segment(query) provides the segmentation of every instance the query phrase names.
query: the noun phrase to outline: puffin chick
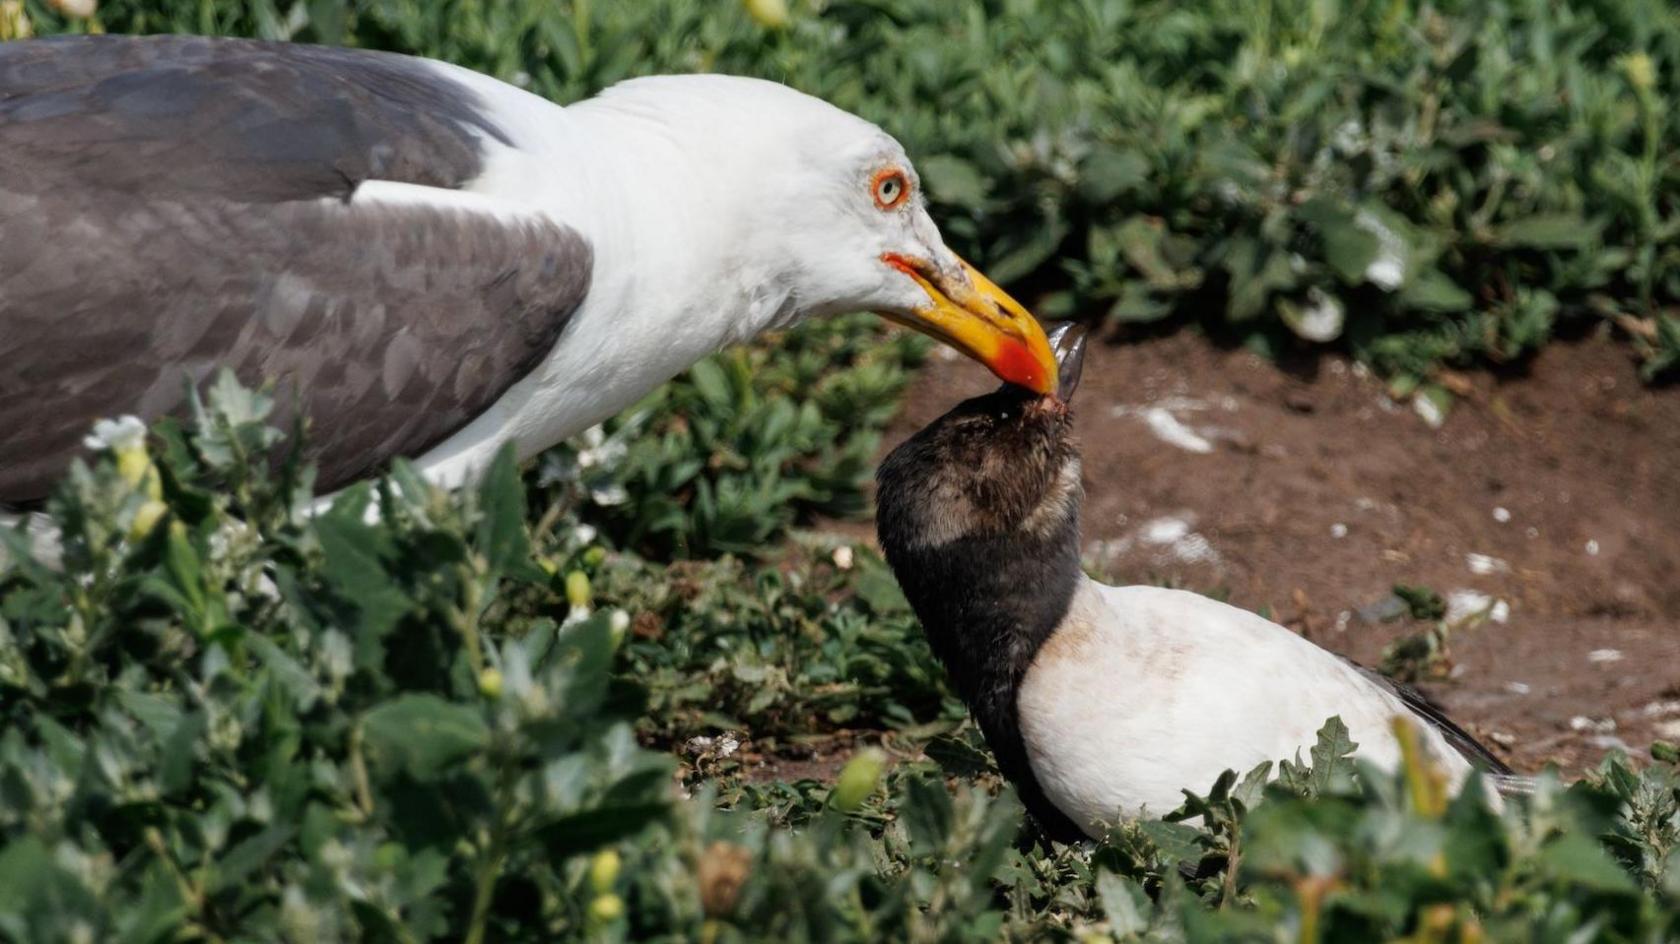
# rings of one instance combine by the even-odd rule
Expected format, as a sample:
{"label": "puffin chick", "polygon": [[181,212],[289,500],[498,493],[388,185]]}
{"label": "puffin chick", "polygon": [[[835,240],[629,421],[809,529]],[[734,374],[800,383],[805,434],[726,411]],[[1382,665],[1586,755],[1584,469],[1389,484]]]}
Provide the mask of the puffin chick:
{"label": "puffin chick", "polygon": [[1401,757],[1390,723],[1397,715],[1414,721],[1420,745],[1456,787],[1476,765],[1490,773],[1500,789],[1519,793],[1523,784],[1496,757],[1414,691],[1356,665],[1251,612],[1191,592],[1147,586],[1109,586],[1088,578],[1080,565],[1081,458],[1067,403],[1078,378],[1083,338],[1053,335],[1062,362],[1060,394],[1042,396],[1011,386],[963,402],[893,450],[878,471],[878,526],[880,545],[924,631],[1027,809],[1049,837],[1060,841],[1099,836],[1120,818],[1165,814],[1180,805],[1182,788],[1206,788],[1224,771],[1297,756],[1331,715],[1341,716],[1362,758],[1392,770]]}

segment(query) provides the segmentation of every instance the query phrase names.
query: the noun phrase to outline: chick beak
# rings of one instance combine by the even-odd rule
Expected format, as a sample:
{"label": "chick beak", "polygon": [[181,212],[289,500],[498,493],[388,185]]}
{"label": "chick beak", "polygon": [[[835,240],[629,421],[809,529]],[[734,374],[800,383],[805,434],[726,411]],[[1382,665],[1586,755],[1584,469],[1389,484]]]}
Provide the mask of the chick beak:
{"label": "chick beak", "polygon": [[881,260],[912,278],[927,294],[928,302],[904,312],[882,311],[880,315],[938,339],[985,365],[1001,379],[1044,395],[1058,388],[1058,364],[1042,326],[1020,304],[968,263],[953,256],[956,265],[940,266],[926,259],[895,253],[885,253]]}
{"label": "chick beak", "polygon": [[1057,398],[1064,404],[1070,400],[1077,388],[1082,374],[1088,328],[1078,322],[1063,322],[1053,326],[1048,334],[1049,342],[1055,353],[1059,375]]}

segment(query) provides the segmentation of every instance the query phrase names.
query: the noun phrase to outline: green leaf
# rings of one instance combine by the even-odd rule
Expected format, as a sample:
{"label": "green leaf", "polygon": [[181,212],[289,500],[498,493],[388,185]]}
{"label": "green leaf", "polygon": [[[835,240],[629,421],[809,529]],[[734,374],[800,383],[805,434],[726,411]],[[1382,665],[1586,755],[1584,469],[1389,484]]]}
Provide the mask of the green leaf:
{"label": "green leaf", "polygon": [[1562,834],[1545,846],[1540,853],[1539,862],[1554,879],[1595,891],[1619,894],[1633,894],[1639,890],[1633,878],[1614,861],[1600,844],[1589,836],[1578,832]]}
{"label": "green leaf", "polygon": [[875,615],[884,617],[908,612],[908,604],[894,576],[886,567],[865,558],[859,565],[859,571],[855,584],[855,594]]}
{"label": "green leaf", "polygon": [[480,519],[477,530],[477,546],[493,572],[532,581],[543,581],[547,576],[534,564],[526,527],[526,503],[513,445],[509,443],[500,448],[479,487]]}
{"label": "green leaf", "polygon": [[1122,283],[1120,295],[1115,299],[1105,316],[1107,321],[1121,323],[1152,323],[1163,319],[1174,313],[1174,307],[1169,303],[1154,296],[1146,284],[1128,279]]}
{"label": "green leaf", "polygon": [[1310,751],[1313,768],[1313,785],[1321,796],[1351,777],[1354,769],[1351,758],[1358,745],[1352,741],[1345,723],[1337,716],[1331,716],[1318,731],[1316,742]]}
{"label": "green leaf", "polygon": [[1165,229],[1159,221],[1140,216],[1133,216],[1125,221],[1112,235],[1127,261],[1144,276],[1150,287],[1158,289],[1173,289],[1179,286],[1179,277],[1163,252],[1166,236]]}
{"label": "green leaf", "polygon": [[165,569],[170,587],[186,605],[184,614],[192,628],[202,633],[211,630],[206,605],[202,567],[198,553],[190,541],[184,528],[172,522],[168,530],[165,547]]}
{"label": "green leaf", "polygon": [[1499,245],[1515,248],[1548,249],[1582,249],[1598,239],[1600,225],[1575,214],[1541,214],[1503,224],[1495,233],[1494,240]]}
{"label": "green leaf", "polygon": [[213,892],[241,885],[253,873],[284,848],[296,832],[296,828],[290,823],[276,823],[232,847],[217,861],[211,886]]}
{"label": "green leaf", "polygon": [[964,779],[972,779],[989,772],[994,768],[990,756],[961,738],[948,735],[942,735],[934,738],[925,745],[924,750],[928,757],[937,763],[947,775]]}
{"label": "green leaf", "polygon": [[1232,798],[1240,803],[1246,808],[1251,809],[1257,804],[1268,781],[1274,764],[1270,761],[1265,761],[1251,769],[1232,790]]}
{"label": "green leaf", "polygon": [[901,814],[911,845],[912,855],[931,855],[943,848],[951,832],[955,815],[950,795],[941,781],[918,778],[911,778],[906,784],[901,807]]}
{"label": "green leaf", "polygon": [[324,579],[357,609],[361,632],[375,639],[383,636],[412,608],[412,601],[387,572],[384,559],[394,554],[387,534],[361,520],[370,496],[365,485],[359,485],[342,494],[328,512],[314,518],[312,525],[325,557]]}
{"label": "green leaf", "polygon": [[1350,285],[1364,282],[1372,264],[1381,250],[1381,244],[1377,237],[1349,219],[1329,222],[1321,226],[1321,231],[1326,261],[1342,280]]}
{"label": "green leaf", "polygon": [[166,795],[174,795],[191,785],[197,760],[197,744],[207,727],[207,716],[201,711],[195,711],[182,717],[163,745],[161,761],[158,774],[160,787]]}
{"label": "green leaf", "polygon": [[1051,220],[1025,234],[1013,234],[1000,241],[1000,247],[1007,247],[991,262],[988,270],[993,280],[1001,284],[1014,282],[1032,273],[1051,258],[1059,247],[1066,233],[1065,225],[1059,220]]}
{"label": "green leaf", "polygon": [[273,677],[292,698],[298,711],[307,711],[321,695],[321,688],[312,675],[302,665],[281,649],[269,637],[259,634],[250,634],[245,637],[245,642],[255,656],[273,673]]}
{"label": "green leaf", "polygon": [[727,408],[734,402],[727,374],[714,357],[694,364],[689,373],[689,379],[702,399],[712,408]]}
{"label": "green leaf", "polygon": [[1138,824],[1140,831],[1155,844],[1163,860],[1170,864],[1200,860],[1203,849],[1200,839],[1205,835],[1201,830],[1187,824],[1160,820],[1144,820]]}
{"label": "green leaf", "polygon": [[1654,344],[1641,345],[1644,360],[1640,368],[1641,377],[1648,382],[1667,377],[1680,366],[1680,318],[1664,314],[1656,318],[1657,338]]}
{"label": "green leaf", "polygon": [[670,804],[657,802],[599,805],[579,813],[563,816],[538,828],[535,833],[547,853],[559,861],[595,850],[631,837],[667,816],[670,810]]}
{"label": "green leaf", "polygon": [[598,710],[608,691],[615,648],[610,613],[598,612],[585,619],[562,626],[555,641],[552,660],[562,667],[565,696],[563,707],[569,716],[581,719]]}
{"label": "green leaf", "polygon": [[1123,936],[1143,934],[1148,928],[1148,916],[1152,910],[1147,894],[1137,883],[1106,870],[1098,871],[1095,884],[1098,896],[1113,933]]}
{"label": "green leaf", "polygon": [[171,934],[179,931],[186,909],[178,886],[161,862],[155,862],[143,873],[139,897],[130,910],[117,916],[118,931],[114,939],[122,944],[152,944],[170,939]]}
{"label": "green leaf", "polygon": [[478,709],[449,702],[432,694],[406,694],[367,712],[362,722],[364,737],[371,759],[382,766],[402,769],[417,779],[431,779],[464,759],[482,751],[488,742],[490,732]]}
{"label": "green leaf", "polygon": [[182,718],[181,708],[175,699],[122,687],[116,690],[116,698],[126,711],[147,727],[155,737],[162,738],[167,736],[177,728]]}
{"label": "green leaf", "polygon": [[1229,319],[1241,322],[1260,315],[1274,290],[1293,288],[1295,281],[1287,253],[1267,247],[1259,238],[1235,237],[1229,242],[1225,265],[1230,278],[1231,288],[1227,309]]}
{"label": "green leaf", "polygon": [[1405,604],[1412,619],[1421,620],[1438,620],[1444,618],[1447,611],[1445,599],[1437,592],[1430,587],[1395,584],[1392,588],[1393,593]]}
{"label": "green leaf", "polygon": [[970,161],[948,154],[937,154],[918,160],[916,164],[929,194],[939,202],[969,208],[977,208],[984,204],[987,196],[987,181]]}
{"label": "green leaf", "polygon": [[74,874],[58,865],[51,850],[35,836],[26,835],[0,848],[0,918],[21,913],[42,911],[70,915],[99,913],[98,904],[92,892]]}
{"label": "green leaf", "polygon": [[1078,186],[1083,197],[1098,206],[1108,203],[1146,183],[1150,168],[1149,163],[1133,150],[1098,145],[1087,157],[1080,167]]}
{"label": "green leaf", "polygon": [[1473,300],[1471,295],[1436,268],[1430,267],[1414,275],[1401,290],[1400,299],[1405,306],[1426,311],[1443,313],[1460,312],[1470,308]]}
{"label": "green leaf", "polygon": [[1376,235],[1357,223],[1356,210],[1337,201],[1317,196],[1303,204],[1297,211],[1300,218],[1316,229],[1321,239],[1326,261],[1345,283],[1355,286],[1365,281],[1368,269],[1380,251],[1381,245]]}

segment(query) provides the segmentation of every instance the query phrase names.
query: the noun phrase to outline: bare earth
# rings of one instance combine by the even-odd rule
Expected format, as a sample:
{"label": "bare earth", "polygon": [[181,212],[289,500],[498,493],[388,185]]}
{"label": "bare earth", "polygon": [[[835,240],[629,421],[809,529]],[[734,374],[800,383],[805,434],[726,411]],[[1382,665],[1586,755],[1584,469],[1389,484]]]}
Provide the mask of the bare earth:
{"label": "bare earth", "polygon": [[[1325,646],[1375,666],[1390,639],[1421,630],[1421,623],[1376,620],[1374,611],[1396,583],[1428,586],[1456,600],[1457,611],[1489,609],[1496,618],[1452,635],[1443,678],[1423,685],[1457,720],[1504,752],[1518,770],[1536,770],[1550,762],[1576,773],[1615,746],[1642,757],[1653,739],[1680,740],[1680,390],[1642,386],[1627,349],[1600,337],[1552,345],[1523,373],[1453,377],[1463,394],[1436,430],[1407,403],[1389,401],[1383,384],[1336,356],[1280,367],[1248,352],[1220,350],[1189,331],[1166,337],[1092,347],[1074,406],[1085,453],[1087,559],[1109,581],[1162,583],[1210,592],[1268,614]],[[936,355],[918,379],[884,450],[967,396],[995,386],[969,362]]]}

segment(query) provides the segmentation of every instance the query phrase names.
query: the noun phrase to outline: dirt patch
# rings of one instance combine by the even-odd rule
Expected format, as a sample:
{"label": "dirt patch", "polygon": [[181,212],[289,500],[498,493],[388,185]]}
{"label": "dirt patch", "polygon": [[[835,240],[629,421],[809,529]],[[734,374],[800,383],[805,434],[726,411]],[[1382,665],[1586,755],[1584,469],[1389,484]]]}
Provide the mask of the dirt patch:
{"label": "dirt patch", "polygon": [[[861,747],[860,732],[843,730],[768,744],[767,749],[737,732],[691,738],[683,744],[678,754],[682,761],[681,779],[698,781],[733,775],[748,783],[791,783],[803,780],[833,783],[845,765]],[[880,739],[880,732],[865,732],[863,737]],[[903,751],[896,751],[894,756],[903,756]]]}
{"label": "dirt patch", "polygon": [[[1423,686],[1462,723],[1505,750],[1516,767],[1533,771],[1549,761],[1576,772],[1616,745],[1642,755],[1652,739],[1680,737],[1680,393],[1642,386],[1625,349],[1599,337],[1552,345],[1522,374],[1453,377],[1462,394],[1436,429],[1410,405],[1392,402],[1379,381],[1345,359],[1327,356],[1284,369],[1251,353],[1219,349],[1188,332],[1134,343],[1093,345],[1074,407],[1085,453],[1087,559],[1113,583],[1166,583],[1221,594],[1234,603],[1268,613],[1327,647],[1374,665],[1388,641],[1419,627],[1362,618],[1398,583],[1428,586],[1454,598],[1458,607],[1490,607],[1499,618],[1451,639],[1451,678]],[[919,378],[884,450],[965,397],[995,385],[966,361],[936,356]]]}

